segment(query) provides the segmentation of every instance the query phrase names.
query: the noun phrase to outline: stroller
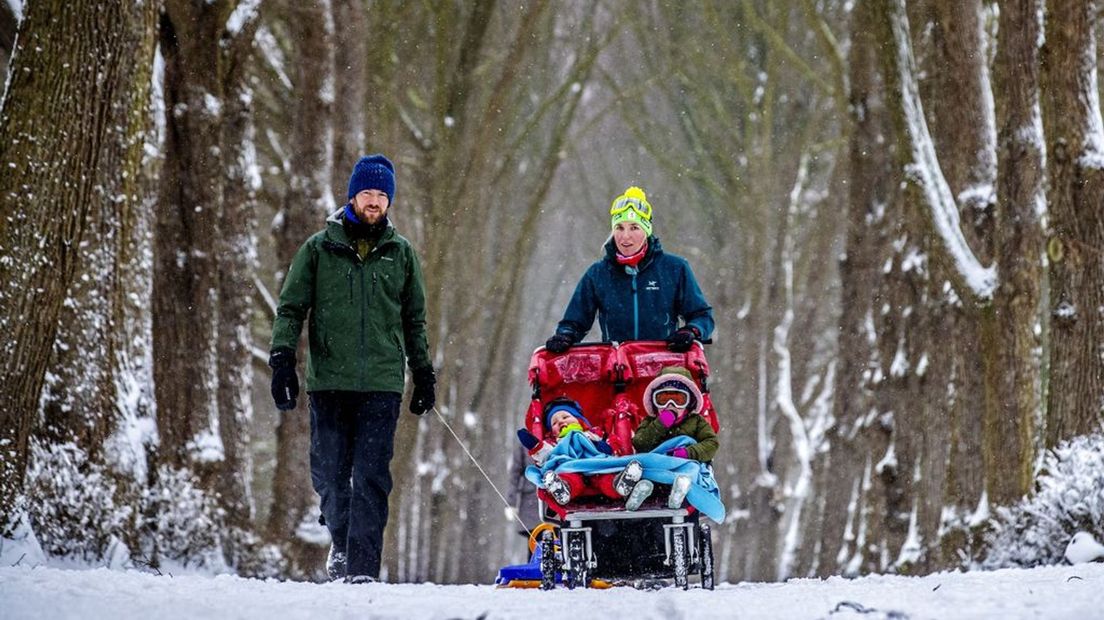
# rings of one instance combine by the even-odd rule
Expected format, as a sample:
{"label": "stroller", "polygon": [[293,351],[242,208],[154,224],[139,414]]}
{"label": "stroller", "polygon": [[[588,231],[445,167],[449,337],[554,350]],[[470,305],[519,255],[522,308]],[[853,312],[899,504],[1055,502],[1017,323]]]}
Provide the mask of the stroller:
{"label": "stroller", "polygon": [[[527,566],[502,568],[497,581],[501,584],[533,588],[538,566],[540,587],[547,590],[562,582],[568,587],[603,587],[620,582],[652,583],[673,579],[676,586],[687,590],[691,575],[699,575],[703,589],[714,589],[713,555],[710,527],[690,504],[673,510],[667,507],[664,493],[657,492],[636,511],[625,511],[623,504],[603,498],[583,498],[564,507],[555,503],[544,489],[538,489],[543,523],[535,529],[530,539],[531,561]],[[633,454],[632,434],[645,415],[641,402],[646,385],[666,366],[678,365],[690,369],[704,397],[701,413],[716,431],[719,425],[708,391],[709,366],[699,343],[685,353],[670,352],[663,341],[635,341],[620,343],[577,344],[564,354],[554,355],[541,348],[533,354],[528,373],[533,398],[526,415],[525,427],[538,438],[545,435],[542,412],[546,403],[562,395],[579,402],[589,421],[606,432],[606,439],[616,455]]]}

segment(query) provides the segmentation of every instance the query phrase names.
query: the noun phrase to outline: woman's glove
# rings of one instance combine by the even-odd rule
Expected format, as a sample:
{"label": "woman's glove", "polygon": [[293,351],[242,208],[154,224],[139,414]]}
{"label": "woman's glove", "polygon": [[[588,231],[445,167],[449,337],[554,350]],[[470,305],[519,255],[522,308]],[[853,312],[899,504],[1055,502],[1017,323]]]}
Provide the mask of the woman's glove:
{"label": "woman's glove", "polygon": [[271,385],[271,393],[277,408],[282,411],[295,410],[297,397],[299,393],[299,384],[295,368],[296,360],[294,351],[280,349],[271,353],[268,364],[273,370]]}
{"label": "woman's glove", "polygon": [[568,335],[557,333],[547,340],[545,347],[548,351],[554,354],[560,354],[566,352],[573,343],[572,339]]}
{"label": "woman's glove", "polygon": [[670,351],[682,353],[689,351],[694,341],[701,336],[693,326],[686,326],[677,330],[668,336],[666,340],[667,347]]}
{"label": "woman's glove", "polygon": [[669,451],[668,454],[671,456],[681,458],[689,458],[687,449],[684,447],[678,447]]}
{"label": "woman's glove", "polygon": [[432,366],[427,366],[412,370],[412,378],[414,386],[411,401],[409,407],[410,411],[416,415],[421,415],[433,408],[435,404],[435,374]]}

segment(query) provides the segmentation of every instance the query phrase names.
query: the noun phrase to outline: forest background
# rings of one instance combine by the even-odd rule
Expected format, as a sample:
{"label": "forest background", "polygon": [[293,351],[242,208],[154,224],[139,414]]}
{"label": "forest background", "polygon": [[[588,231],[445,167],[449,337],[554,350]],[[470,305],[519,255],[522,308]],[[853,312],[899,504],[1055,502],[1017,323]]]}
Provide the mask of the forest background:
{"label": "forest background", "polygon": [[[1054,562],[1073,529],[1104,526],[1104,510],[1064,515],[1045,540],[1023,534],[1040,520],[1027,504],[1047,491],[1041,480],[1084,455],[1100,466],[1104,299],[1104,135],[1097,81],[1099,10],[1095,1],[872,0],[596,1],[190,0],[86,2],[0,1],[0,50],[7,77],[0,119],[0,540],[35,539],[48,556],[109,565],[186,566],[301,579],[319,579],[328,544],[308,477],[306,406],[278,415],[268,395],[267,342],[280,279],[298,245],[343,201],[349,171],[359,154],[384,151],[397,163],[397,196],[390,217],[423,257],[440,411],[501,488],[506,488],[514,435],[528,398],[528,355],[550,334],[578,278],[608,235],[608,203],[631,183],[646,188],[665,248],[690,259],[717,318],[710,387],[723,422],[716,467],[730,517],[714,529],[718,576],[727,581]],[[398,435],[384,569],[389,581],[488,582],[498,567],[525,552],[496,495],[437,417],[403,415]]]}

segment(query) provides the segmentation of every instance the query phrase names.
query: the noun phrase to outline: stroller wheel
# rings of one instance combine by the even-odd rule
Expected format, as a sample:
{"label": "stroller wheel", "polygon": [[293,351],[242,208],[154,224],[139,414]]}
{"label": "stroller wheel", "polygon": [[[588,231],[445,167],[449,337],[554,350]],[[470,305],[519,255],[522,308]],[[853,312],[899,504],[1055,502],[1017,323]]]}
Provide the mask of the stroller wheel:
{"label": "stroller wheel", "polygon": [[702,522],[699,526],[699,547],[701,584],[703,589],[708,590],[714,590],[714,581],[713,550],[711,538],[711,530],[709,525]]}
{"label": "stroller wheel", "polygon": [[541,575],[541,584],[540,586],[542,590],[552,590],[555,586],[555,578],[557,570],[557,566],[554,536],[552,529],[548,528],[541,533],[539,543],[541,555],[540,563]]}
{"label": "stroller wheel", "polygon": [[688,531],[682,528],[672,530],[672,562],[674,570],[675,586],[686,590],[688,587],[689,560],[686,536]]}
{"label": "stroller wheel", "polygon": [[584,588],[589,587],[589,573],[584,549],[585,543],[584,536],[578,532],[573,532],[567,536],[565,553],[569,560],[569,568],[565,576],[568,588],[573,589],[580,586]]}

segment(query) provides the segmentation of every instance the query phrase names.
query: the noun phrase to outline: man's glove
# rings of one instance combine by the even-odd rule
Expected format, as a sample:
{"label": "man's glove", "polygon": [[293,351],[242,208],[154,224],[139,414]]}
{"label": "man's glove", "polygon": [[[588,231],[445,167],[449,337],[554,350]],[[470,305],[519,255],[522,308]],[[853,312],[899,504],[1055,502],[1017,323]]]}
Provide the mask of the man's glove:
{"label": "man's glove", "polygon": [[686,447],[678,447],[669,451],[668,453],[670,456],[687,459],[689,455]]}
{"label": "man's glove", "polygon": [[677,330],[668,336],[666,340],[667,347],[670,351],[682,353],[689,351],[694,341],[700,337],[699,333],[693,326],[686,326]]}
{"label": "man's glove", "polygon": [[557,333],[546,341],[545,348],[553,354],[560,354],[566,352],[573,343],[572,339],[568,335]]}
{"label": "man's glove", "polygon": [[430,365],[412,370],[412,377],[414,386],[412,396],[409,407],[410,411],[416,415],[421,415],[433,408],[435,404],[435,384],[436,382],[434,370]]}
{"label": "man's glove", "polygon": [[297,397],[299,393],[299,383],[295,368],[296,360],[294,351],[286,349],[279,349],[271,353],[268,365],[273,369],[271,387],[271,391],[276,407],[282,411],[295,410]]}

